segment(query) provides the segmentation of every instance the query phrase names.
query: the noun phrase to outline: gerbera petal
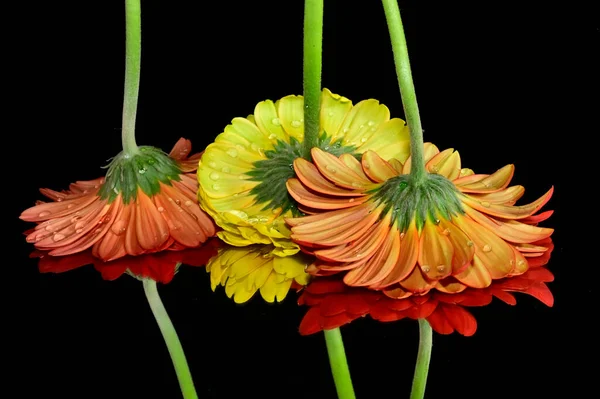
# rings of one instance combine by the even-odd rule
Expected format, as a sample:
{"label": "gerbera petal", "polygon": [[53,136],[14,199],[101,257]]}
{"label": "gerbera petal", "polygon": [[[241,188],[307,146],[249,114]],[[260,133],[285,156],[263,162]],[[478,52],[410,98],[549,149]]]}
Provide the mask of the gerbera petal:
{"label": "gerbera petal", "polygon": [[421,270],[428,280],[439,280],[449,276],[452,272],[452,260],[454,252],[452,243],[446,235],[442,234],[431,220],[427,219],[422,229],[420,238],[418,262]]}
{"label": "gerbera petal", "polygon": [[491,274],[479,258],[475,255],[472,261],[463,272],[462,272],[453,276],[459,281],[469,287],[476,288],[485,288],[491,285],[492,281]]}
{"label": "gerbera petal", "polygon": [[299,141],[302,141],[304,137],[304,100],[302,96],[290,95],[279,100],[276,104],[280,121],[287,134],[293,137]]}
{"label": "gerbera petal", "polygon": [[459,153],[450,148],[437,154],[430,160],[426,164],[426,168],[429,172],[441,175],[451,180],[453,180],[460,176],[461,162]]}
{"label": "gerbera petal", "polygon": [[416,294],[425,294],[437,285],[437,281],[428,281],[419,267],[415,267],[410,275],[405,279],[400,282],[400,285],[407,290]]}
{"label": "gerbera petal", "polygon": [[477,223],[468,217],[455,217],[454,222],[462,231],[466,233],[473,242],[475,247],[475,258],[480,260],[489,272],[492,278],[495,279],[506,277],[513,268],[514,256],[511,246],[495,234]]}
{"label": "gerbera petal", "polygon": [[373,186],[373,183],[369,180],[364,179],[345,165],[339,158],[318,148],[312,148],[311,153],[312,157],[318,169],[323,176],[337,185],[346,188],[361,191],[363,191]]}
{"label": "gerbera petal", "polygon": [[361,162],[354,157],[353,155],[346,153],[344,154],[343,154],[339,157],[340,161],[341,161],[353,171],[363,178],[363,179],[368,180],[369,178],[368,177],[363,170]]}
{"label": "gerbera petal", "polygon": [[333,137],[333,141],[344,136],[341,127],[348,114],[352,108],[352,102],[348,99],[342,96],[333,93],[325,87],[322,92],[321,99],[320,117],[321,129],[327,134]]}
{"label": "gerbera petal", "polygon": [[92,251],[93,255],[101,259],[106,262],[125,256],[127,253],[125,246],[125,234],[130,218],[129,213],[132,207],[126,206],[122,206],[115,218],[114,222],[103,238],[94,244]]}
{"label": "gerbera petal", "polygon": [[474,317],[466,310],[462,307],[454,305],[444,304],[440,304],[439,306],[450,324],[456,331],[465,336],[472,336],[476,331],[477,327],[477,323]]}
{"label": "gerbera petal", "polygon": [[464,206],[465,213],[478,223],[505,240],[516,243],[529,243],[543,239],[551,236],[554,230],[550,228],[543,228],[522,223],[512,220],[503,221],[489,217],[468,206]]}
{"label": "gerbera petal", "polygon": [[409,130],[404,121],[398,118],[394,118],[380,125],[378,129],[371,134],[367,140],[363,141],[367,136],[361,137],[360,141],[361,145],[357,148],[359,152],[364,152],[370,150],[374,151],[381,157],[386,160],[395,158],[402,162],[406,160],[410,153],[410,147]]}
{"label": "gerbera petal", "polygon": [[[399,234],[400,242],[399,255],[393,268],[389,274],[380,282],[376,284],[376,287],[387,287],[403,280],[409,276],[416,267],[419,251],[419,238],[417,229],[414,220],[405,233]],[[398,234],[397,226],[393,225],[392,233]]]}
{"label": "gerbera petal", "polygon": [[[424,150],[423,155],[425,164],[429,161],[440,152],[437,146],[433,144],[428,142],[429,143],[424,143]],[[409,156],[404,163],[403,172],[401,173],[406,174],[410,173],[412,161],[412,157]]]}
{"label": "gerbera petal", "polygon": [[359,196],[364,195],[363,193],[351,191],[339,187],[329,181],[322,176],[315,165],[302,158],[297,158],[294,162],[294,169],[299,180],[310,189],[326,195],[345,196]]}
{"label": "gerbera petal", "polygon": [[487,214],[507,219],[520,219],[528,217],[532,215],[545,205],[551,197],[554,189],[552,188],[538,199],[530,204],[518,206],[510,206],[495,204],[491,204],[486,202],[482,202],[468,195],[463,196],[463,201],[469,206]]}
{"label": "gerbera petal", "polygon": [[398,174],[394,168],[387,162],[374,152],[369,150],[363,154],[362,159],[362,165],[363,169],[369,178],[374,181],[378,183],[382,183],[393,177],[397,176]]}
{"label": "gerbera petal", "polygon": [[254,116],[256,125],[267,138],[274,144],[277,140],[285,142],[289,142],[289,137],[281,125],[281,122],[274,103],[270,99],[257,104],[254,111]]}
{"label": "gerbera petal", "polygon": [[390,119],[389,109],[384,105],[373,99],[361,101],[354,106],[344,120],[341,129],[345,134],[343,141],[344,145],[355,145],[366,142],[370,138],[380,125]]}
{"label": "gerbera petal", "polygon": [[178,140],[169,154],[170,157],[176,160],[182,160],[188,157],[190,152],[192,148],[191,141],[182,137]]}
{"label": "gerbera petal", "polygon": [[472,260],[475,252],[475,249],[473,244],[465,233],[457,227],[451,222],[442,217],[441,216],[439,226],[441,230],[441,234],[445,235],[451,243],[454,250],[452,260],[452,273],[455,274],[462,272]]}
{"label": "gerbera petal", "polygon": [[502,190],[491,193],[483,194],[479,194],[476,198],[481,202],[487,202],[491,204],[512,205],[520,198],[522,197],[525,191],[523,186],[518,185],[516,186],[512,186]]}
{"label": "gerbera petal", "polygon": [[289,179],[286,184],[289,193],[295,200],[304,205],[306,205],[314,209],[328,210],[333,209],[339,209],[353,207],[368,200],[368,197],[346,198],[325,197],[320,195],[316,195],[307,190],[297,179]]}
{"label": "gerbera petal", "polygon": [[135,212],[135,227],[137,239],[139,244],[144,250],[149,251],[155,249],[165,242],[169,237],[169,227],[157,208],[149,197],[138,188],[137,201]]}
{"label": "gerbera petal", "polygon": [[514,165],[508,164],[491,175],[472,175],[456,179],[454,182],[460,191],[467,193],[488,193],[501,190],[507,187],[513,177],[514,171]]}
{"label": "gerbera petal", "polygon": [[74,214],[82,210],[100,198],[94,195],[89,195],[84,197],[80,198],[55,202],[44,203],[30,208],[21,213],[20,218],[25,221],[32,222],[39,222],[51,219],[59,218],[68,215]]}

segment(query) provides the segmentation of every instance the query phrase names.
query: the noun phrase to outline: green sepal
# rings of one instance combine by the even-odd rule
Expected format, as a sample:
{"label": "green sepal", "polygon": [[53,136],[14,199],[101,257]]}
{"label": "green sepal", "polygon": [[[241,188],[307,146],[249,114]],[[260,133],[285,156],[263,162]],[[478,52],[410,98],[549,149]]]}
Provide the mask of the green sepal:
{"label": "green sepal", "polygon": [[171,185],[172,180],[179,181],[182,172],[177,163],[160,149],[148,146],[141,146],[137,154],[131,155],[122,152],[112,159],[109,165],[104,183],[99,192],[100,197],[112,202],[120,193],[125,204],[136,200],[138,186],[147,196],[152,197],[160,192],[160,183]]}
{"label": "green sepal", "polygon": [[402,175],[394,177],[385,182],[374,194],[374,200],[382,204],[383,208],[382,216],[387,215],[391,209],[392,215],[391,225],[395,223],[399,230],[403,232],[407,230],[412,220],[415,219],[417,230],[421,230],[427,218],[436,223],[439,216],[449,221],[454,215],[465,214],[459,197],[460,193],[452,182],[443,176],[429,173],[424,181],[417,183],[412,180],[410,175]]}
{"label": "green sepal", "polygon": [[[289,194],[286,187],[287,180],[296,176],[292,165],[295,159],[303,157],[303,144],[291,136],[289,143],[278,140],[273,149],[264,152],[266,159],[253,163],[254,169],[247,173],[252,178],[249,180],[261,182],[251,190],[250,194],[255,195],[256,203],[265,205],[262,210],[281,208],[283,213],[289,210],[296,216],[300,216],[301,212],[297,209],[295,201]],[[348,153],[360,160],[360,155],[354,153],[356,146],[343,146],[341,138],[334,141],[324,131],[317,139],[317,147],[336,156]]]}

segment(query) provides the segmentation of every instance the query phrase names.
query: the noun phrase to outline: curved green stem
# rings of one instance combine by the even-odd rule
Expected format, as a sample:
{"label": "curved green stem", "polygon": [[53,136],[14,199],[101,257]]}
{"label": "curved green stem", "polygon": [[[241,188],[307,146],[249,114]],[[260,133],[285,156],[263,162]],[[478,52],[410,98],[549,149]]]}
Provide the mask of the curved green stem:
{"label": "curved green stem", "polygon": [[337,328],[330,330],[324,330],[325,339],[331,368],[336,388],[337,394],[339,399],[355,399],[355,396],[346,357],[342,337],[339,328]]}
{"label": "curved green stem", "polygon": [[423,399],[425,391],[429,367],[432,348],[432,329],[428,322],[424,319],[419,319],[420,339],[414,375],[410,399]]}
{"label": "curved green stem", "polygon": [[139,89],[140,73],[141,47],[141,15],[140,0],[126,0],[125,4],[126,22],[126,52],[125,75],[124,95],[122,125],[122,141],[123,151],[127,154],[132,155],[138,152],[138,149],[135,138],[135,128]]}
{"label": "curved green stem", "polygon": [[307,159],[310,159],[310,149],[316,146],[320,127],[321,74],[322,70],[322,47],[323,25],[323,0],[305,0],[304,29],[304,52],[303,75],[304,109],[304,154]]}
{"label": "curved green stem", "polygon": [[391,41],[399,87],[405,114],[410,133],[411,143],[411,169],[410,173],[416,183],[424,180],[427,174],[425,168],[423,152],[423,136],[421,123],[412,76],[404,31],[397,0],[382,0]]}
{"label": "curved green stem", "polygon": [[166,311],[158,293],[155,280],[144,278],[143,285],[146,296],[157,323],[165,341],[173,363],[184,399],[196,399],[198,398],[184,352],[174,327]]}

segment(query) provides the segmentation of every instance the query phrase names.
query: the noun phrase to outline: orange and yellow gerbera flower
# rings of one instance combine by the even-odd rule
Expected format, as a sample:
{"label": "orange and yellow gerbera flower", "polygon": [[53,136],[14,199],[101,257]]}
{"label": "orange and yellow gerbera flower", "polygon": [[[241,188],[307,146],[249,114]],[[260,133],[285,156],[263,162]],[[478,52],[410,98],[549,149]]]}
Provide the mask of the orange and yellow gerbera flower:
{"label": "orange and yellow gerbera flower", "polygon": [[285,257],[280,257],[273,254],[274,246],[266,245],[253,245],[245,247],[222,246],[219,250],[218,254],[211,259],[206,266],[207,272],[210,272],[211,286],[213,291],[220,285],[224,286],[226,295],[237,303],[243,303],[249,300],[258,290],[264,300],[270,303],[283,301],[292,286],[300,287],[308,284],[309,275],[304,271],[313,260],[301,253]]}
{"label": "orange and yellow gerbera flower", "polygon": [[121,153],[112,160],[106,177],[90,181],[80,181],[70,185],[69,190],[59,192],[48,189],[39,190],[53,202],[40,202],[35,206],[24,211],[20,216],[23,220],[37,223],[36,227],[28,232],[26,240],[34,245],[36,249],[47,252],[48,256],[63,256],[81,252],[91,248],[93,255],[105,261],[109,261],[128,255],[138,255],[167,250],[177,250],[197,247],[215,234],[215,225],[205,212],[200,209],[196,199],[198,187],[195,175],[200,154],[188,157],[191,150],[191,141],[181,138],[168,156],[154,147],[140,147],[138,152],[131,156]]}
{"label": "orange and yellow gerbera flower", "polygon": [[544,255],[550,249],[544,243],[554,230],[536,225],[551,215],[550,211],[533,216],[551,197],[552,189],[531,204],[517,206],[513,205],[525,193],[522,186],[508,186],[514,171],[514,165],[507,165],[491,175],[475,174],[469,169],[461,169],[459,154],[451,149],[440,152],[433,144],[425,144],[427,179],[416,184],[409,174],[412,159],[386,161],[374,151],[364,152],[361,162],[347,155],[336,157],[317,148],[312,150],[313,164],[303,159],[295,160],[294,167],[298,177],[289,180],[287,186],[292,197],[300,204],[298,208],[311,215],[287,220],[292,229],[292,239],[317,258],[309,269],[312,274],[325,275],[343,272],[345,284],[384,291],[389,297],[400,298],[426,294],[432,289],[445,293],[458,293],[470,288],[482,289],[490,286],[493,281],[523,274],[529,269],[531,260]]}
{"label": "orange and yellow gerbera flower", "polygon": [[[285,184],[288,179],[294,176],[292,165],[295,159],[304,156],[304,97],[291,95],[274,102],[269,100],[261,102],[255,107],[254,114],[244,118],[235,118],[205,151],[198,166],[198,177],[200,188],[198,195],[202,208],[208,212],[222,229],[217,235],[230,245],[241,247],[256,244],[267,244],[273,246],[273,253],[279,256],[289,256],[298,252],[299,247],[289,239],[290,233],[283,218],[300,215],[293,200],[288,195]],[[396,158],[402,161],[407,159],[409,151],[408,130],[403,120],[390,118],[389,109],[374,99],[362,101],[353,106],[351,101],[324,88],[321,99],[320,129],[317,147],[336,155],[347,154],[351,156],[375,149],[384,159]]]}

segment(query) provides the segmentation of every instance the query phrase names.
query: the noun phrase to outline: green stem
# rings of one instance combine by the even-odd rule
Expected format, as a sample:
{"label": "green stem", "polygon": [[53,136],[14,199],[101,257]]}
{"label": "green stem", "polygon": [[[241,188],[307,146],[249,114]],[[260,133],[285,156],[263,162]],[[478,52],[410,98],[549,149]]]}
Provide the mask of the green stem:
{"label": "green stem", "polygon": [[425,168],[423,152],[423,136],[421,123],[412,76],[404,31],[397,0],[382,0],[391,41],[399,87],[405,114],[410,133],[411,143],[411,169],[410,174],[414,181],[418,183],[424,180],[428,174]]}
{"label": "green stem", "polygon": [[184,399],[196,399],[198,398],[184,352],[176,332],[157,291],[156,281],[145,278],[143,281],[143,285],[146,296],[157,323],[165,341],[172,360]]}
{"label": "green stem", "polygon": [[141,47],[141,15],[140,0],[126,0],[125,4],[126,22],[126,53],[125,74],[124,95],[122,125],[122,141],[123,151],[127,154],[131,155],[135,154],[139,151],[135,139],[135,128],[139,89],[140,73]]}
{"label": "green stem", "polygon": [[304,154],[307,159],[310,159],[310,149],[316,146],[320,127],[321,74],[322,70],[322,47],[323,25],[323,0],[305,0],[304,29],[304,53],[303,76],[304,108]]}
{"label": "green stem", "polygon": [[420,340],[419,345],[416,364],[410,399],[423,399],[425,391],[429,367],[432,348],[432,329],[428,322],[424,319],[419,319]]}
{"label": "green stem", "polygon": [[342,338],[339,328],[336,328],[331,330],[324,330],[325,339],[331,368],[336,388],[337,394],[339,399],[355,399],[355,396],[349,371]]}

